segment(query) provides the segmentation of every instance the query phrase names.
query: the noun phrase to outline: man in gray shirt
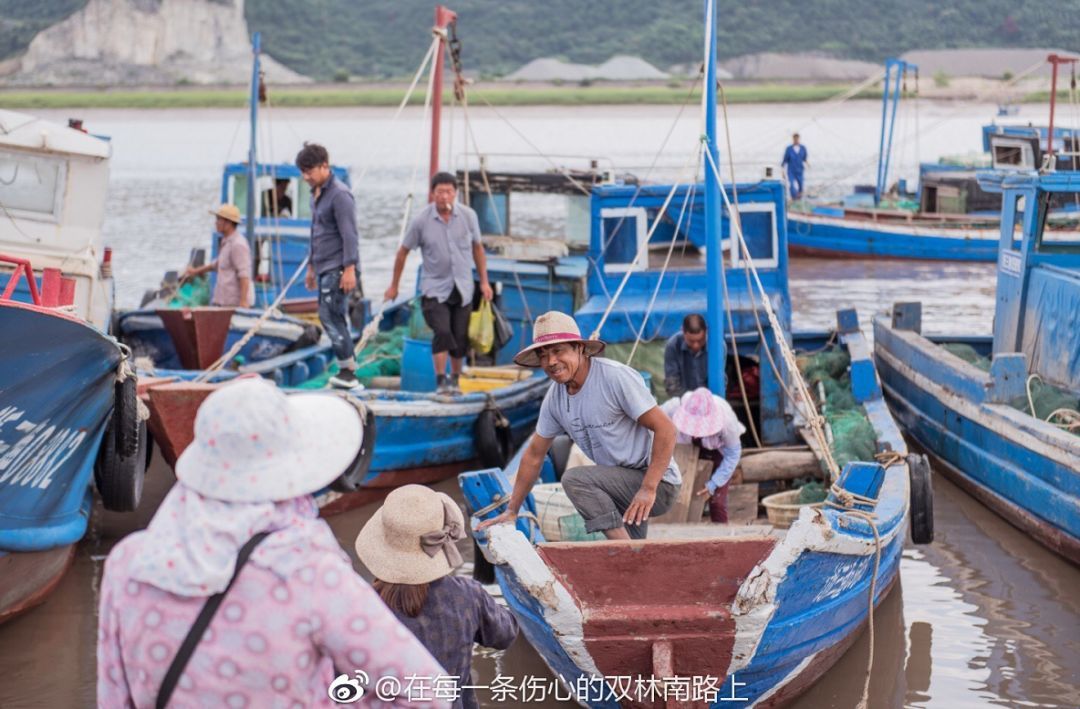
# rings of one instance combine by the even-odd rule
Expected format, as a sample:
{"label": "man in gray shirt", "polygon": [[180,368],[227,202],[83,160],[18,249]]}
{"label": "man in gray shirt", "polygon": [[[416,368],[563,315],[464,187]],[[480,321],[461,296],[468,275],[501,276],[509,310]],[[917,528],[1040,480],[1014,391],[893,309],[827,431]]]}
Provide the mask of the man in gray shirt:
{"label": "man in gray shirt", "polygon": [[312,225],[308,267],[305,282],[307,289],[318,291],[318,316],[329,339],[340,371],[329,379],[332,386],[347,389],[361,386],[354,374],[356,366],[347,318],[348,296],[358,287],[359,248],[354,198],[349,188],[332,174],[326,149],[321,145],[306,143],[296,158],[296,164],[312,191],[311,205]]}
{"label": "man in gray shirt", "polygon": [[[434,333],[432,352],[439,393],[458,392],[458,379],[468,347],[468,326],[474,292],[473,269],[475,265],[483,298],[490,301],[493,293],[488,281],[485,255],[481,241],[477,215],[470,207],[456,202],[456,177],[441,171],[431,179],[431,202],[411,222],[396,255],[391,285],[385,293],[385,300],[392,301],[397,297],[400,279],[409,251],[420,247],[423,268],[419,286],[422,295],[421,308],[425,321]],[[451,362],[451,374],[449,379],[445,376],[448,354]]]}
{"label": "man in gray shirt", "polygon": [[677,429],[656,403],[638,372],[613,360],[597,357],[604,349],[603,341],[583,339],[574,319],[560,312],[547,312],[534,323],[533,344],[514,357],[520,366],[542,367],[554,383],[543,400],[535,434],[522,457],[506,512],[481,524],[480,529],[499,523],[512,523],[538,476],[544,459],[554,437],[565,432],[595,464],[566,470],[560,480],[566,493],[583,518],[587,532],[601,531],[610,539],[646,538],[648,516],[664,514],[673,504],[681,484],[681,473],[672,459]]}

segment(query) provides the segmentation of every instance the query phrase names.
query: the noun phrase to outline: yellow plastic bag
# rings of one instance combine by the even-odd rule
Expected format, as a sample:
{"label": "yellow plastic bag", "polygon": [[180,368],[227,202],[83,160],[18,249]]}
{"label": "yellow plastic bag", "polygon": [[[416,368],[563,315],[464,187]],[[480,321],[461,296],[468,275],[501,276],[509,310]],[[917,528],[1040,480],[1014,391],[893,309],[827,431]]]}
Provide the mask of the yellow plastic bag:
{"label": "yellow plastic bag", "polygon": [[468,332],[469,344],[477,354],[488,354],[493,348],[495,336],[495,319],[490,301],[482,299],[478,309],[472,312],[470,316]]}

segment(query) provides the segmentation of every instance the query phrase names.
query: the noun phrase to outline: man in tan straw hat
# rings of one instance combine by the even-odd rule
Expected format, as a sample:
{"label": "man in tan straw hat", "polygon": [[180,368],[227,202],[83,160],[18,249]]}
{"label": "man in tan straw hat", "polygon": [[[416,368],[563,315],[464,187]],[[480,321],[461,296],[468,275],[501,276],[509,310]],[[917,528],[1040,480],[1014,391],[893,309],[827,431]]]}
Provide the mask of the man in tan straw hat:
{"label": "man in tan straw hat", "polygon": [[512,523],[539,474],[545,456],[555,436],[566,433],[595,464],[567,469],[561,479],[562,487],[584,519],[587,532],[602,531],[610,539],[645,538],[649,514],[664,514],[674,501],[681,483],[680,472],[672,459],[677,429],[659,407],[637,371],[613,360],[597,357],[606,347],[600,340],[583,338],[573,317],[557,312],[546,312],[535,321],[533,343],[515,356],[514,361],[521,366],[542,367],[554,384],[543,401],[534,437],[523,455],[507,511],[481,525],[481,529],[496,523]]}
{"label": "man in tan straw hat", "polygon": [[247,240],[236,230],[241,218],[239,209],[234,205],[225,203],[210,213],[216,217],[215,230],[221,235],[217,259],[203,266],[187,269],[184,275],[184,280],[213,271],[218,272],[211,300],[211,306],[250,308],[254,302],[254,292],[252,276],[252,261],[250,247]]}

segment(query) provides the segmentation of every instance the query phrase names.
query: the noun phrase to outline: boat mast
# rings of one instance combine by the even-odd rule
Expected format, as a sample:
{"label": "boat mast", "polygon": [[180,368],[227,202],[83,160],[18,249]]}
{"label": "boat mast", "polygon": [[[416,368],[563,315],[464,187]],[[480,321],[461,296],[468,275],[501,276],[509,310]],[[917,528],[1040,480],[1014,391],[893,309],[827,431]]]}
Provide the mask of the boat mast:
{"label": "boat mast", "polygon": [[[707,330],[708,374],[709,387],[714,394],[724,396],[726,391],[725,372],[726,350],[724,335],[724,307],[720,279],[725,277],[723,272],[722,223],[720,188],[717,172],[712,169],[707,158],[705,164],[705,222],[707,238],[706,256],[707,278]],[[705,0],[705,89],[703,93],[705,125],[705,148],[711,157],[712,165],[720,166],[717,138],[716,11],[714,0]],[[734,227],[732,223],[732,249],[737,248]]]}
{"label": "boat mast", "polygon": [[1056,104],[1056,93],[1058,70],[1059,64],[1075,64],[1078,58],[1072,57],[1066,57],[1055,54],[1049,54],[1047,60],[1052,66],[1052,72],[1050,98],[1050,110],[1046,152],[1051,160],[1049,164],[1050,168],[1053,169],[1053,152],[1054,120]]}
{"label": "boat mast", "polygon": [[261,37],[260,32],[255,32],[252,37],[253,64],[250,97],[250,132],[248,158],[248,185],[246,205],[246,213],[245,236],[250,245],[254,248],[255,240],[255,219],[257,176],[257,113],[259,100]]}
{"label": "boat mast", "polygon": [[429,181],[439,170],[439,151],[443,81],[443,73],[445,53],[447,42],[447,27],[456,22],[457,17],[456,13],[441,5],[435,7],[435,31],[439,37],[439,42],[434,61],[432,85],[433,89],[432,104],[432,129],[430,145],[430,158]]}
{"label": "boat mast", "polygon": [[890,58],[886,60],[882,110],[881,131],[879,142],[879,156],[874,198],[875,206],[880,205],[881,198],[886,190],[894,131],[897,107],[902,96],[901,90],[908,68],[917,71],[916,66],[903,60]]}

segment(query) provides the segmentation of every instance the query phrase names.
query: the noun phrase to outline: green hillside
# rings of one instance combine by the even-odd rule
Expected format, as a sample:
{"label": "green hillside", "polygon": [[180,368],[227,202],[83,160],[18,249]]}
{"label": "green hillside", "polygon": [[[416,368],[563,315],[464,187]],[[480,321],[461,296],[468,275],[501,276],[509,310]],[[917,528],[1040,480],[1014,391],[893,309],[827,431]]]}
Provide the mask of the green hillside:
{"label": "green hillside", "polygon": [[[825,51],[841,57],[876,61],[911,49],[965,47],[1076,47],[1080,16],[1080,0],[1040,0],[1024,4],[1009,0],[878,0],[747,0],[721,3],[719,52],[722,58],[763,51]],[[615,54],[639,55],[661,68],[700,60],[702,2],[698,0],[545,0],[541,2],[502,0],[446,0],[458,12],[465,67],[488,77],[504,74],[539,56],[554,56],[577,62],[600,63]],[[325,81],[341,74],[377,78],[402,77],[413,73],[429,42],[434,3],[425,0],[246,0],[246,15],[251,29],[262,31],[267,53],[297,71]],[[0,60],[23,51],[37,32],[84,6],[87,0],[0,0]],[[145,11],[161,0],[127,0]]]}

